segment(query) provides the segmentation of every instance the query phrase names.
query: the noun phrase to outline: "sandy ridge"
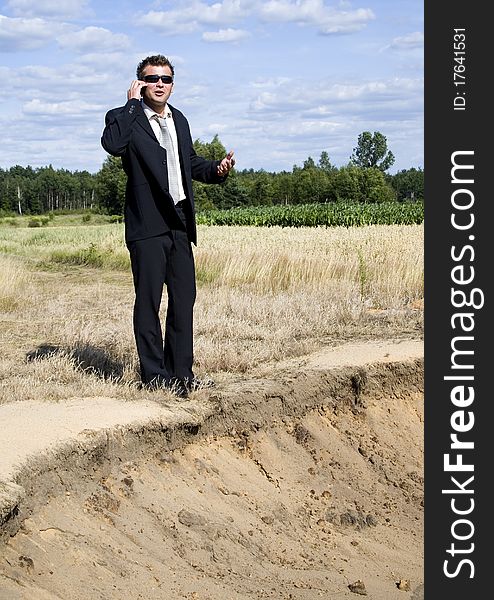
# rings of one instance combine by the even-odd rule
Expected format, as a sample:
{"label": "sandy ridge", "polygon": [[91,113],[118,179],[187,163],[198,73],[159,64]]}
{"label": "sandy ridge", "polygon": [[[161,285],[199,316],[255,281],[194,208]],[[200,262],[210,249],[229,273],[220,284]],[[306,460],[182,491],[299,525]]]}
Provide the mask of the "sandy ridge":
{"label": "sandy ridge", "polygon": [[[295,380],[304,385],[309,374],[326,373],[347,367],[356,368],[379,364],[409,362],[423,358],[423,342],[419,340],[381,340],[363,343],[351,343],[324,349],[308,356],[288,360],[271,367],[271,377],[261,380],[248,380],[231,384],[224,389],[215,390],[212,396],[207,392],[200,392],[188,401],[173,401],[166,403],[148,401],[130,402],[118,401],[112,398],[70,398],[66,402],[55,404],[43,402],[18,402],[0,406],[0,422],[2,426],[0,437],[0,533],[10,525],[26,497],[25,485],[31,469],[37,474],[49,471],[49,466],[77,452],[85,454],[87,448],[104,445],[109,436],[125,436],[129,430],[140,431],[151,430],[158,434],[168,429],[189,427],[194,424],[198,427],[216,414],[225,410],[225,398],[230,398],[229,409],[239,406],[246,396],[282,397]],[[278,380],[284,383],[279,391]],[[312,385],[318,387],[317,379]]]}

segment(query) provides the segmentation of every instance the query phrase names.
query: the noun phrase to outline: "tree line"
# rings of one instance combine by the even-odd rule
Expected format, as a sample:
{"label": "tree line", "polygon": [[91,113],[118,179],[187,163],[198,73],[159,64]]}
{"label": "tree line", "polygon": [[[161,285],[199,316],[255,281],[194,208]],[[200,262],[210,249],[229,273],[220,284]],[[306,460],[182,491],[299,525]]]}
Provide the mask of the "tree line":
{"label": "tree line", "polygon": [[[224,184],[214,186],[193,182],[197,210],[226,209],[236,207],[290,205],[313,203],[348,202],[380,203],[394,201],[418,201],[424,199],[424,174],[422,168],[411,168],[392,175],[385,172],[394,164],[394,156],[388,148],[385,136],[378,132],[362,132],[347,165],[338,168],[333,165],[327,152],[322,151],[317,161],[309,156],[301,166],[295,164],[291,171],[271,172],[260,169],[233,170]],[[99,171],[93,174],[86,171],[71,172],[65,169],[55,169],[51,166],[38,168],[15,166],[7,170],[0,169],[0,214],[40,214],[57,211],[98,210],[117,215],[123,214],[126,180],[120,159],[108,155]],[[209,159],[221,159],[227,152],[217,134],[210,142],[194,141],[194,147],[197,153]]]}
{"label": "tree line", "polygon": [[97,208],[99,204],[97,192],[98,182],[98,175],[85,171],[78,171],[72,172],[65,169],[55,169],[51,166],[35,168],[16,165],[7,170],[0,169],[0,214],[41,214],[58,211],[84,210]]}

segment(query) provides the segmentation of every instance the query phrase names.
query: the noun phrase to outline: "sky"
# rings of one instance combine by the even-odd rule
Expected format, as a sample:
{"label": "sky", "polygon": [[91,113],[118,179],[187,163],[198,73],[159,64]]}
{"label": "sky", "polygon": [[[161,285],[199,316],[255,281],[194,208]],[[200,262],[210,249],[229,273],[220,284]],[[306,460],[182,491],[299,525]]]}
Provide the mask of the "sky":
{"label": "sky", "polygon": [[0,79],[4,92],[0,114],[0,168],[7,169],[15,165],[98,172],[107,156],[100,143],[106,111],[124,104],[139,61],[148,55],[165,54],[175,67],[175,86],[169,102],[187,116],[193,139],[210,142],[216,133],[226,149],[235,151],[238,170],[291,171],[294,165],[301,166],[310,155],[317,163],[323,150],[337,168],[347,164],[362,131],[382,132],[396,160],[389,173],[424,165],[423,97],[424,89],[423,39],[424,23],[423,3],[416,0],[359,0],[355,2],[314,0],[187,0],[183,1],[31,0],[0,0]]}

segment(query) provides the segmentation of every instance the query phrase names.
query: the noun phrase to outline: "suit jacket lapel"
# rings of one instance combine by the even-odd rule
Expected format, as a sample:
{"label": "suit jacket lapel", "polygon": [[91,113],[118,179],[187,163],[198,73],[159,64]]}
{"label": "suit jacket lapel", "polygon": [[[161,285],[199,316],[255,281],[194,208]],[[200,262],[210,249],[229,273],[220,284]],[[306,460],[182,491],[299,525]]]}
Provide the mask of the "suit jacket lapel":
{"label": "suit jacket lapel", "polygon": [[177,136],[178,148],[180,156],[180,160],[182,164],[182,168],[186,163],[184,154],[184,150],[187,146],[187,139],[186,141],[187,132],[182,125],[181,119],[177,118],[176,111],[173,106],[169,105],[168,106],[172,112],[174,124]]}

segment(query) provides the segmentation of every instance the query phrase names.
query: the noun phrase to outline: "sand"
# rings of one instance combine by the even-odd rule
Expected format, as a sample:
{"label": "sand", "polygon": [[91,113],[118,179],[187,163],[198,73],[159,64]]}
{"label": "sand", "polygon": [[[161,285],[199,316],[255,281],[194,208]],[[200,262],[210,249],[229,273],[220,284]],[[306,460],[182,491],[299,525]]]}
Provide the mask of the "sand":
{"label": "sand", "polygon": [[21,402],[0,406],[0,533],[0,600],[193,599],[200,600],[354,598],[360,595],[376,600],[423,599],[423,342],[411,340],[380,340],[374,342],[336,346],[305,357],[265,366],[254,378],[233,381],[193,394],[189,400],[119,401],[111,398],[69,399],[63,403]]}

